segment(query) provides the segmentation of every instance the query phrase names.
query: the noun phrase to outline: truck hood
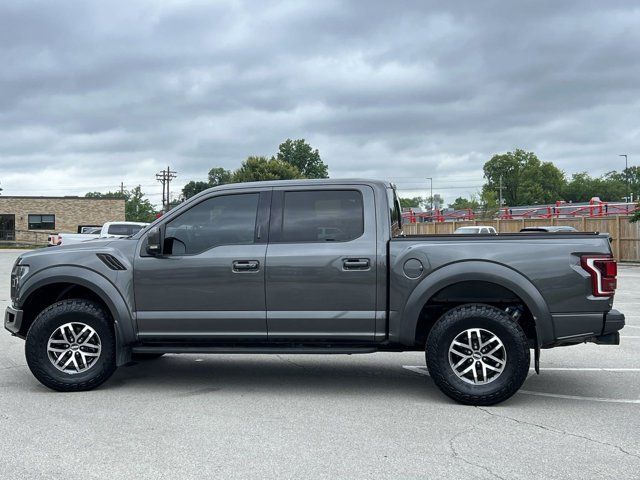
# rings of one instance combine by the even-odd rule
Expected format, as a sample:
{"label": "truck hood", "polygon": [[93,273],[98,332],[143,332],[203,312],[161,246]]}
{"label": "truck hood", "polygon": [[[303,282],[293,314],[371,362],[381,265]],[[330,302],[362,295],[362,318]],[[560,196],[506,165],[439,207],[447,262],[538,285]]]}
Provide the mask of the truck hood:
{"label": "truck hood", "polygon": [[113,243],[127,242],[132,240],[126,239],[121,239],[110,238],[104,239],[89,240],[81,243],[64,246],[64,245],[33,250],[20,255],[18,263],[27,264],[32,260],[46,260],[51,263],[56,263],[55,256],[61,256],[75,252],[81,252],[88,253],[93,250],[98,251],[108,246],[114,247]]}

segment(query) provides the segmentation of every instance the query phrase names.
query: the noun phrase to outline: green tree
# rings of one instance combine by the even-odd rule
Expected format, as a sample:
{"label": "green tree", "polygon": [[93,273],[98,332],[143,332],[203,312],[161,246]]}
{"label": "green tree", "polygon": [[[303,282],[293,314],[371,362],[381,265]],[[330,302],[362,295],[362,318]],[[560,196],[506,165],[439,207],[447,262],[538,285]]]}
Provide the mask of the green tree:
{"label": "green tree", "polygon": [[573,174],[571,178],[566,185],[563,192],[563,199],[572,202],[587,202],[592,198],[599,195],[600,186],[598,180],[593,178],[586,172],[579,172]]}
{"label": "green tree", "polygon": [[153,205],[145,196],[139,184],[132,190],[128,190],[112,192],[90,192],[85,195],[86,198],[121,199],[125,199],[125,221],[149,222],[155,219],[156,212]]}
{"label": "green tree", "polygon": [[211,187],[227,184],[232,182],[233,172],[220,167],[215,167],[210,169],[208,173],[208,182]]}
{"label": "green tree", "polygon": [[603,201],[612,202],[621,202],[627,195],[627,190],[637,198],[637,194],[640,193],[640,167],[630,167],[623,172],[611,171],[598,178],[591,177],[586,172],[582,172],[572,175],[571,179],[565,186],[563,197],[566,201],[577,202],[587,202],[593,198],[596,197]]}
{"label": "green tree", "polygon": [[480,217],[484,219],[493,219],[498,212],[500,208],[499,204],[499,200],[496,192],[489,190],[482,192],[480,199]]}
{"label": "green tree", "polygon": [[187,199],[211,187],[210,182],[198,181],[191,181],[184,185],[182,191],[183,199]]}
{"label": "green tree", "polygon": [[118,191],[114,192],[89,192],[84,196],[87,198],[112,199],[123,199],[127,200],[129,195],[128,191],[124,190],[123,192]]}
{"label": "green tree", "polygon": [[234,183],[259,181],[268,180],[277,180],[302,178],[302,176],[296,167],[286,162],[274,158],[268,159],[262,156],[250,156],[243,162],[241,167],[233,173],[232,179]]}
{"label": "green tree", "polygon": [[326,164],[322,162],[318,149],[314,149],[303,139],[294,140],[288,139],[279,145],[279,150],[276,156],[277,160],[285,162],[295,167],[303,178],[328,178],[328,168]]}
{"label": "green tree", "polygon": [[232,180],[233,173],[230,171],[220,167],[214,167],[208,171],[208,181],[190,181],[182,188],[182,195],[185,200],[209,188],[230,183]]}
{"label": "green tree", "polygon": [[428,201],[423,197],[418,197],[404,198],[399,198],[400,203],[402,208],[420,208]]}
{"label": "green tree", "polygon": [[145,197],[140,185],[138,185],[132,190],[128,192],[128,197],[125,203],[125,216],[127,221],[150,222],[155,219],[156,212],[152,203],[147,199]]}
{"label": "green tree", "polygon": [[633,166],[625,169],[621,172],[614,171],[606,173],[603,178],[609,181],[610,194],[616,195],[619,198],[613,198],[614,201],[620,201],[623,197],[627,197],[628,193],[633,195],[637,199],[640,195],[640,166]]}
{"label": "green tree", "polygon": [[449,207],[457,210],[470,209],[474,210],[479,208],[480,204],[477,199],[475,195],[468,199],[461,197],[456,198],[453,203],[449,204]]}
{"label": "green tree", "polygon": [[516,149],[515,151],[493,156],[483,167],[486,182],[483,188],[483,194],[489,191],[500,192],[500,180],[502,176],[503,198],[506,205],[513,206],[530,204],[549,203],[561,199],[563,190],[566,184],[566,180],[563,172],[550,162],[541,162],[533,152],[527,152],[521,149]]}
{"label": "green tree", "polygon": [[639,200],[633,215],[632,216],[630,220],[631,224],[632,223],[640,221],[640,200]]}

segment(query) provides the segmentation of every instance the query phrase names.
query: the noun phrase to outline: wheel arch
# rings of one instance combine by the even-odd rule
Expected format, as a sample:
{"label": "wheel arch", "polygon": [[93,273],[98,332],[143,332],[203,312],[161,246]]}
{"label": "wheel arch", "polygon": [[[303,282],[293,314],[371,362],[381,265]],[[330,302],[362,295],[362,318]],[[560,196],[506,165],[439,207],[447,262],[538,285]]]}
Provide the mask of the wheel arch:
{"label": "wheel arch", "polygon": [[113,322],[115,333],[118,364],[126,363],[123,346],[130,344],[136,340],[132,310],[113,283],[103,276],[92,270],[78,266],[66,266],[47,269],[37,273],[28,279],[21,288],[19,296],[23,300],[20,306],[24,311],[22,332],[25,336],[28,329],[40,311],[55,302],[67,298],[86,298],[102,305],[109,314]]}
{"label": "wheel arch", "polygon": [[[427,276],[418,284],[409,297],[404,311],[400,339],[401,343],[408,345],[416,344],[418,336],[418,330],[423,310],[436,295],[448,288],[468,282],[495,285],[502,289],[501,293],[508,292],[521,301],[530,313],[534,324],[536,340],[540,347],[553,342],[554,334],[552,318],[545,300],[540,292],[530,280],[520,273],[504,265],[487,261],[463,261],[447,265],[438,269]],[[482,302],[481,298],[476,298],[475,302]]]}

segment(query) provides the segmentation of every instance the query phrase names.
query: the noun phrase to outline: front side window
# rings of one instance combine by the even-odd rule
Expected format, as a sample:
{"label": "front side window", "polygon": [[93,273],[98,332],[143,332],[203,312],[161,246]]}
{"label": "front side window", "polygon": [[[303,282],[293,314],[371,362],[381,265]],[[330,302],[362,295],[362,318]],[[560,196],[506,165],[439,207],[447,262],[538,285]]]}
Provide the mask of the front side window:
{"label": "front side window", "polygon": [[356,190],[309,190],[305,191],[293,191],[284,193],[284,205],[282,223],[282,242],[324,242],[328,241],[343,242],[352,240],[361,236],[364,231],[364,223],[363,200],[361,192]]}
{"label": "front side window", "polygon": [[51,230],[55,229],[55,215],[45,214],[28,214],[28,230]]}
{"label": "front side window", "polygon": [[199,203],[166,224],[164,252],[168,254],[180,255],[197,254],[216,246],[227,245],[250,244],[254,242],[254,237],[259,197],[258,193],[212,197]]}

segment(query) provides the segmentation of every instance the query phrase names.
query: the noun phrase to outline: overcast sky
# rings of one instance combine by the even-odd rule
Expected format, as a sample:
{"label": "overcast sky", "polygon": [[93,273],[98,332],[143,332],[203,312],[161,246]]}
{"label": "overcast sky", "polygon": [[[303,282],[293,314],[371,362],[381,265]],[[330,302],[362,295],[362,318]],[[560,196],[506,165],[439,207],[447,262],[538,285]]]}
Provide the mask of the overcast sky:
{"label": "overcast sky", "polygon": [[318,148],[333,177],[361,176],[394,180],[406,194],[427,193],[429,176],[447,201],[477,192],[482,184],[482,164],[494,154],[520,147],[535,151],[542,160],[552,161],[568,173],[585,170],[594,175],[625,166],[618,154],[627,153],[632,164],[640,165],[640,3],[636,1],[473,1],[469,2],[385,1],[240,2],[124,1],[39,2],[4,0],[0,3],[0,180],[3,195],[69,195],[140,184],[156,204],[162,192],[154,174],[168,164],[179,173],[171,191],[177,193],[186,181],[205,178],[209,167],[236,168],[247,155],[272,155],[284,138],[304,138]]}

